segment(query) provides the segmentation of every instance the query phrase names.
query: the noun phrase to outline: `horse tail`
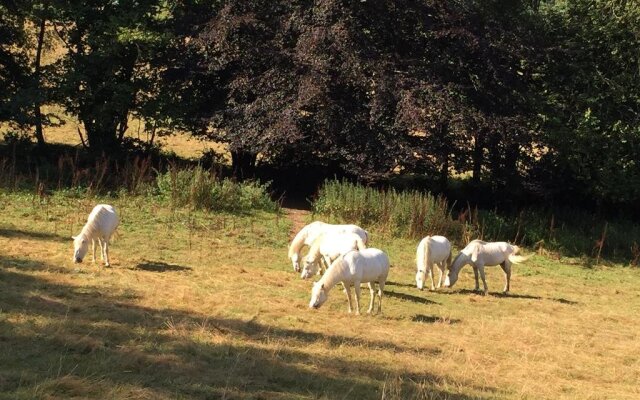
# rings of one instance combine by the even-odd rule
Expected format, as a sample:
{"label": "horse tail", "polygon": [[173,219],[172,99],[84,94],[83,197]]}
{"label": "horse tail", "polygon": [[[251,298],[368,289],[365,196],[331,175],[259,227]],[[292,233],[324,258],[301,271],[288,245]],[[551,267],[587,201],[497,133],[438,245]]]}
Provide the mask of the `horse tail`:
{"label": "horse tail", "polygon": [[522,256],[511,254],[508,258],[510,262],[517,264],[525,262],[530,258],[531,258],[532,255],[526,256]]}
{"label": "horse tail", "polygon": [[427,236],[424,241],[424,251],[422,263],[422,267],[424,268],[426,274],[427,270],[427,267],[429,263],[430,259],[430,247],[431,237]]}

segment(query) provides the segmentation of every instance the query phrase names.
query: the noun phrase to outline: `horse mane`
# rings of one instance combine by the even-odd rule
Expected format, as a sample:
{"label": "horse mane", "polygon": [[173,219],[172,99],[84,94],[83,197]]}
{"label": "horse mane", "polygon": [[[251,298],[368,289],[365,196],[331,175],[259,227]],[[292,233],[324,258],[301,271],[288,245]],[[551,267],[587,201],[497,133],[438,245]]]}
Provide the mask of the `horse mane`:
{"label": "horse mane", "polygon": [[[455,267],[457,262],[462,256],[466,257],[469,257],[470,259],[470,256],[460,251],[453,260],[450,265],[449,269],[450,271],[459,272],[454,270],[454,265]],[[458,267],[455,269],[459,269],[462,267]]]}
{"label": "horse mane", "polygon": [[292,241],[289,247],[288,256],[290,258],[296,253],[298,253],[300,249],[304,246],[304,242],[307,236],[307,226],[306,226],[300,230],[296,235]]}
{"label": "horse mane", "polygon": [[364,241],[358,236],[355,243],[358,250],[359,251],[363,250],[367,248],[366,243],[365,241]]}
{"label": "horse mane", "polygon": [[324,284],[325,291],[328,291],[336,285],[341,279],[341,274],[344,270],[344,263],[345,265],[344,256],[349,253],[352,251],[340,256],[333,261],[324,274],[320,280],[321,283]]}
{"label": "horse mane", "polygon": [[90,216],[78,236],[84,236],[88,239],[92,239],[95,235],[99,231],[101,227],[99,226],[102,221],[102,215],[107,212],[104,207],[100,207],[97,213]]}

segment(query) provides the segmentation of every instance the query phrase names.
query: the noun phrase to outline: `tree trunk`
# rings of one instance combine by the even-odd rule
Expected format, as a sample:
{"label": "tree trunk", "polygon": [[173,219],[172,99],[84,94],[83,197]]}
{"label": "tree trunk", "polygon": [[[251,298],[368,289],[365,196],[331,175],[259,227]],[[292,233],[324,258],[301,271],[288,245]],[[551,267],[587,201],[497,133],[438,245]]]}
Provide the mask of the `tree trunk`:
{"label": "tree trunk", "polygon": [[35,135],[37,141],[38,147],[42,148],[46,145],[43,133],[41,107],[41,57],[44,39],[46,24],[46,19],[43,17],[40,22],[39,29],[34,69],[35,90],[36,94],[34,99]]}
{"label": "tree trunk", "polygon": [[440,150],[442,163],[441,162],[440,178],[439,178],[441,190],[444,191],[447,189],[448,181],[449,166],[450,162],[449,158],[450,148],[449,144],[451,139],[448,137],[449,133],[449,129],[448,124],[444,124],[440,126],[439,139],[442,146]]}
{"label": "tree trunk", "polygon": [[473,171],[472,181],[476,186],[480,184],[481,175],[482,171],[483,160],[484,146],[484,130],[480,130],[476,132],[474,140],[474,145],[472,157],[473,164],[472,173]]}
{"label": "tree trunk", "polygon": [[240,150],[231,150],[232,164],[232,168],[234,177],[242,180],[243,179],[253,177],[255,172],[255,165],[257,157],[257,154],[246,151]]}

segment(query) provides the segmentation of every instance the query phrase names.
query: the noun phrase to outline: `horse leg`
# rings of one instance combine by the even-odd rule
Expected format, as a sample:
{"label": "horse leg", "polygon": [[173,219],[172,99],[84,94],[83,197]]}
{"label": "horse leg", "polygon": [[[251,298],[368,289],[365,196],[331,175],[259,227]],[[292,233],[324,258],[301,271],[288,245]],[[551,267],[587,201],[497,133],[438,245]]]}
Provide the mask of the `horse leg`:
{"label": "horse leg", "polygon": [[431,283],[431,291],[435,291],[434,280],[433,274],[434,276],[434,270],[433,263],[429,263],[428,268],[430,281]]}
{"label": "horse leg", "polygon": [[486,295],[488,293],[488,289],[485,277],[484,266],[485,265],[479,265],[477,269],[478,269],[478,272],[482,280],[484,289],[483,294],[484,295]]}
{"label": "horse leg", "polygon": [[103,255],[104,255],[103,259],[106,267],[109,267],[110,265],[108,253],[108,240],[104,240],[102,241],[103,249]]}
{"label": "horse leg", "polygon": [[375,283],[373,282],[369,282],[368,284],[370,291],[371,296],[369,309],[368,309],[367,313],[369,314],[372,312],[374,304],[375,295]]}
{"label": "horse leg", "polygon": [[505,275],[505,283],[504,292],[505,294],[509,292],[510,288],[511,267],[511,263],[509,260],[505,260],[501,265]]}
{"label": "horse leg", "polygon": [[348,312],[351,313],[352,311],[352,304],[351,291],[350,286],[346,285],[343,282],[344,290],[344,291],[347,297],[348,303]]}
{"label": "horse leg", "polygon": [[378,314],[381,313],[381,307],[382,301],[383,291],[385,284],[385,282],[383,281],[379,281],[378,284],[378,293],[379,301]]}
{"label": "horse leg", "polygon": [[438,289],[441,288],[443,278],[444,274],[445,268],[444,262],[442,262],[437,264],[439,271],[439,278],[437,286]]}
{"label": "horse leg", "polygon": [[328,257],[323,256],[322,259],[324,262],[324,267],[321,267],[321,271],[323,272],[327,270],[331,264],[331,259]]}
{"label": "horse leg", "polygon": [[360,303],[361,289],[360,284],[361,286],[361,282],[357,281],[358,282],[354,282],[355,302],[356,311],[356,315],[360,315]]}
{"label": "horse leg", "polygon": [[93,259],[93,263],[97,262],[96,261],[96,244],[95,239],[92,239],[92,243]]}
{"label": "horse leg", "polygon": [[474,291],[479,291],[479,283],[478,268],[474,265],[473,264],[473,269],[475,281],[475,286]]}

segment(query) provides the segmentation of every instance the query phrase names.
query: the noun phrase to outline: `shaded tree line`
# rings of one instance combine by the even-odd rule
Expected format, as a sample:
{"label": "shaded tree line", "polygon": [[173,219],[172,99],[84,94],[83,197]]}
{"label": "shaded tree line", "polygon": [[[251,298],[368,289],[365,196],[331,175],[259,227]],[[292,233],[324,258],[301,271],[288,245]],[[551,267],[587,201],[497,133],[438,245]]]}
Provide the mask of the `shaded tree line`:
{"label": "shaded tree line", "polygon": [[[81,122],[83,142],[92,153],[114,155],[125,146],[129,117],[140,118],[152,133],[179,130],[227,144],[238,176],[252,175],[257,167],[269,165],[287,169],[306,168],[340,171],[366,182],[376,182],[404,173],[425,177],[442,190],[448,187],[452,176],[468,176],[472,186],[500,195],[512,194],[533,195],[539,200],[596,205],[629,205],[640,200],[640,53],[640,4],[613,0],[523,1],[471,0],[437,1],[255,0],[31,1],[9,0],[0,7],[0,119],[33,131],[38,142],[43,145],[42,125],[50,122],[40,111],[40,104],[58,104]],[[46,31],[64,44],[64,54],[53,63],[42,67],[40,57]]]}

